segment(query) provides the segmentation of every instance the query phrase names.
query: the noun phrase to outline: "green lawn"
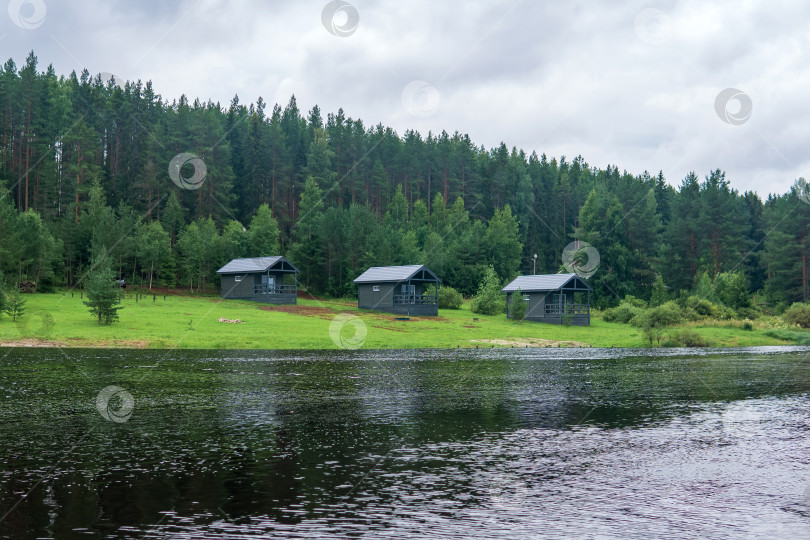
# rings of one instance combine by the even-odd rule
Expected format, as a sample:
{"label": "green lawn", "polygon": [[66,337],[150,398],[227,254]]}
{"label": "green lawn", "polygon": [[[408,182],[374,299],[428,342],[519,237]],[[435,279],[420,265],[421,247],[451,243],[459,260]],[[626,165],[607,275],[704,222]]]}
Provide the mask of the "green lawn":
{"label": "green lawn", "polygon": [[[639,331],[628,325],[604,322],[599,316],[593,317],[589,327],[567,327],[528,322],[514,323],[503,316],[484,316],[470,313],[468,301],[460,310],[441,310],[438,318],[413,318],[409,321],[394,321],[394,315],[357,309],[355,302],[348,300],[315,300],[299,299],[297,306],[272,306],[244,301],[224,300],[211,296],[160,295],[154,302],[152,296],[142,297],[137,304],[129,289],[118,323],[108,326],[98,325],[83,304],[78,292],[66,293],[25,295],[27,323],[16,324],[7,316],[0,317],[0,344],[19,345],[53,344],[75,347],[98,346],[114,347],[272,349],[323,349],[338,348],[338,344],[351,348],[450,348],[463,347],[544,346],[643,347],[648,345]],[[788,342],[766,335],[766,329],[756,328],[752,331],[719,325],[692,327],[716,346],[778,345]],[[218,322],[219,318],[243,320],[243,325]],[[334,318],[342,313],[348,322],[340,326],[341,318]]]}

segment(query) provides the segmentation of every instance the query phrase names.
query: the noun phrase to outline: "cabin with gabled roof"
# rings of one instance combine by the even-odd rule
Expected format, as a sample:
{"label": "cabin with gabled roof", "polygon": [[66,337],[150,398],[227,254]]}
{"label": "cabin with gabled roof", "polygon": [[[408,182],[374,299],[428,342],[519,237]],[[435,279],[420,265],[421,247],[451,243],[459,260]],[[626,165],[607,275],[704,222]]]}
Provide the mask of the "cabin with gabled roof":
{"label": "cabin with gabled roof", "polygon": [[[438,288],[441,281],[430,269],[423,265],[407,265],[403,266],[371,267],[353,281],[358,286],[358,307],[410,316],[438,316]],[[430,294],[426,294],[428,286],[433,286],[433,290]]]}
{"label": "cabin with gabled roof", "polygon": [[282,256],[242,258],[232,260],[216,272],[221,278],[221,297],[229,299],[239,299],[276,304],[297,304],[297,276],[300,271]]}
{"label": "cabin with gabled roof", "polygon": [[512,318],[510,308],[513,301],[513,296],[519,289],[528,303],[525,320],[561,325],[566,324],[582,326],[588,326],[590,322],[590,295],[593,289],[580,277],[574,273],[567,274],[554,274],[519,276],[501,290],[507,295],[507,317]]}

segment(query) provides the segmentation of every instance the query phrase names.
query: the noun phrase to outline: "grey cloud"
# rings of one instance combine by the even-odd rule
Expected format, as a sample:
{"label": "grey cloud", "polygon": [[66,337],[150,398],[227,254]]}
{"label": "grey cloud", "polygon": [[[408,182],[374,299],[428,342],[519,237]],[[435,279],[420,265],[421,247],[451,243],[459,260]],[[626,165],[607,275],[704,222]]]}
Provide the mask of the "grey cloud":
{"label": "grey cloud", "polygon": [[[318,103],[325,115],[343,106],[347,116],[362,119],[367,127],[382,122],[402,133],[407,129],[468,132],[476,144],[517,146],[553,156],[581,154],[593,167],[614,164],[635,173],[662,170],[673,185],[692,169],[702,176],[715,168],[725,169],[734,188],[784,192],[810,164],[803,145],[810,133],[810,108],[806,104],[810,81],[805,60],[810,41],[806,27],[810,6],[784,0],[733,3],[695,0],[623,3],[502,1],[489,3],[387,2],[355,1],[361,24],[350,37],[335,37],[324,30],[319,15],[327,1],[283,2],[206,0],[177,2],[105,2],[94,0],[75,5],[47,0],[48,18],[38,30],[20,30],[7,19],[0,28],[3,50],[20,64],[33,48],[44,66],[51,62],[60,74],[87,67],[91,72],[110,72],[127,79],[152,79],[157,91],[170,102],[181,94],[227,104],[236,93],[244,104],[260,97],[284,105],[293,91],[303,111]],[[744,125],[724,125],[714,112],[714,96],[729,86],[739,88],[752,97],[753,115]],[[401,103],[401,90],[412,80],[424,80],[436,86],[442,99],[436,112],[428,117],[411,116]],[[635,33],[635,17],[645,8],[661,9],[671,23],[669,37],[658,44],[647,43]]]}

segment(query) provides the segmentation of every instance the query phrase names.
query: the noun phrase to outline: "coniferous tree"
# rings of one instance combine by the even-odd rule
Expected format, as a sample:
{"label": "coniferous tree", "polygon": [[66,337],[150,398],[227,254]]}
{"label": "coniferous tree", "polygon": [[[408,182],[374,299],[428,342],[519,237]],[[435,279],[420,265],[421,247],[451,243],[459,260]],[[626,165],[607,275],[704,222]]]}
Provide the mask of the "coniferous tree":
{"label": "coniferous tree", "polygon": [[479,286],[478,291],[471,304],[471,312],[491,315],[496,315],[505,311],[505,295],[501,293],[502,283],[500,279],[492,266],[490,266],[484,271],[484,276]]}
{"label": "coniferous tree", "polygon": [[[721,170],[710,171],[702,180],[694,172],[672,187],[661,174],[630,174],[613,165],[595,169],[579,155],[573,159],[526,153],[502,143],[493,148],[478,147],[467,134],[405,132],[401,135],[381,124],[369,128],[343,110],[325,114],[316,105],[303,115],[293,95],[286,105],[268,107],[262,97],[248,105],[235,96],[228,105],[156,94],[150,81],[131,81],[123,89],[86,70],[60,77],[51,66],[42,69],[34,52],[0,67],[0,270],[16,281],[35,281],[39,288],[75,284],[96,250],[105,249],[118,276],[203,288],[226,259],[264,252],[286,253],[302,271],[302,280],[314,293],[352,293],[350,281],[363,266],[423,262],[440,272],[444,283],[473,296],[490,263],[501,279],[532,272],[534,258],[539,273],[557,272],[564,247],[573,239],[586,240],[599,250],[602,265],[591,279],[597,305],[614,305],[627,293],[647,299],[658,275],[674,294],[691,289],[704,270],[710,282],[727,272],[741,271],[749,293],[761,292],[771,304],[785,305],[810,299],[810,206],[806,191],[795,188],[762,200],[753,192],[738,193]],[[198,189],[180,189],[169,178],[168,163],[180,152],[195,153],[208,170]],[[158,220],[169,237],[171,253],[153,267],[143,249],[141,222],[151,225]],[[270,235],[242,231],[258,216]],[[266,204],[279,232],[274,233],[262,205]]]}
{"label": "coniferous tree", "polygon": [[657,307],[669,301],[670,297],[665,284],[661,276],[657,275],[653,285],[649,305],[651,307]]}
{"label": "coniferous tree", "polygon": [[118,320],[118,311],[122,308],[119,288],[115,281],[115,275],[110,265],[109,257],[106,252],[102,250],[95,255],[92,261],[92,265],[84,280],[84,292],[87,299],[83,302],[89,309],[90,313],[96,317],[99,324],[110,324]]}
{"label": "coniferous tree", "polygon": [[512,299],[510,307],[510,315],[513,320],[521,321],[525,318],[528,307],[528,302],[524,297],[523,291],[519,288],[512,294]]}
{"label": "coniferous tree", "polygon": [[7,294],[4,302],[2,302],[4,306],[3,308],[4,312],[12,318],[12,321],[16,321],[24,316],[26,301],[18,291],[12,291],[11,293]]}
{"label": "coniferous tree", "polygon": [[265,257],[279,255],[279,228],[276,219],[273,217],[268,205],[262,203],[251,221],[248,231],[249,243],[251,252],[251,256],[256,257],[260,256]]}

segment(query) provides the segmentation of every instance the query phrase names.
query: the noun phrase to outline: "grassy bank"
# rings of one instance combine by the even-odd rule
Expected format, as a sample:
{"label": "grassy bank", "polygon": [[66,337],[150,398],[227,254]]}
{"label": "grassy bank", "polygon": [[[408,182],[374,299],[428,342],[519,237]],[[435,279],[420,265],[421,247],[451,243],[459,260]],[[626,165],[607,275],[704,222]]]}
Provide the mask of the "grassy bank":
{"label": "grassy bank", "polygon": [[[537,346],[586,347],[643,347],[648,345],[642,334],[630,325],[606,322],[596,315],[590,327],[568,327],[526,322],[518,323],[507,320],[505,315],[487,316],[470,313],[468,301],[460,310],[441,310],[438,318],[412,318],[408,321],[396,321],[393,315],[357,309],[356,303],[348,300],[299,299],[297,306],[271,306],[244,301],[223,300],[214,296],[193,296],[173,294],[141,297],[137,303],[133,291],[128,291],[119,322],[109,326],[98,325],[82,303],[79,292],[27,295],[26,322],[14,324],[8,316],[0,318],[0,344],[9,345],[86,347],[91,346],[167,348],[298,349],[329,349],[341,346],[369,348],[429,348]],[[755,324],[754,330],[745,330],[732,324],[717,323],[689,326],[711,344],[717,346],[777,345],[790,343],[766,324]],[[218,322],[221,318],[244,321],[240,323]]]}

